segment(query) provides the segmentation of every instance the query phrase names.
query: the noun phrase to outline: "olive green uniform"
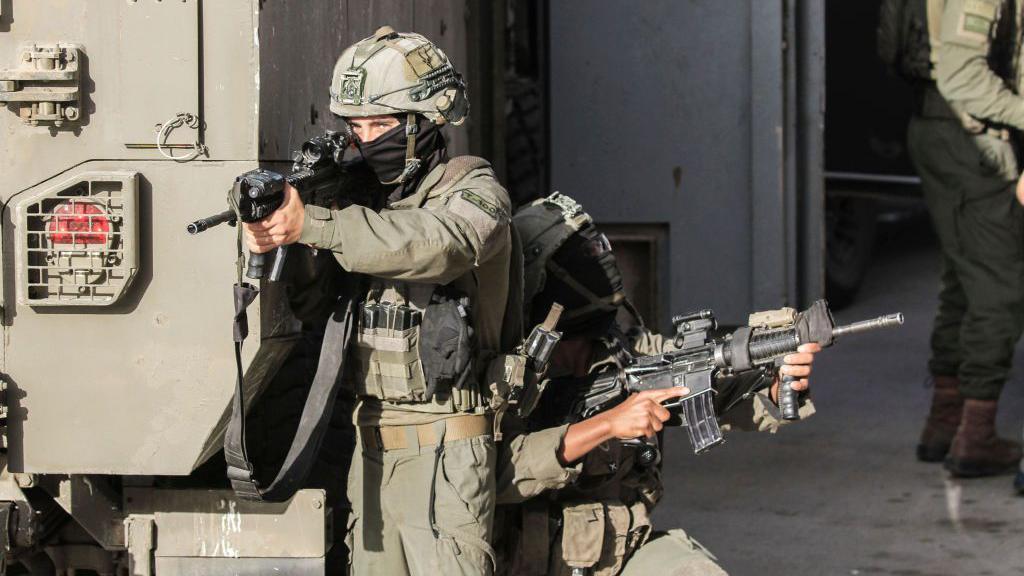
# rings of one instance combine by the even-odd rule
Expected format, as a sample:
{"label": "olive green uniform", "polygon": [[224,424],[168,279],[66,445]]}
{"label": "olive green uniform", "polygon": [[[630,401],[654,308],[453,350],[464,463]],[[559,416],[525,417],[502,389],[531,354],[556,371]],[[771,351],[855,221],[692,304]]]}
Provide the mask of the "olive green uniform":
{"label": "olive green uniform", "polygon": [[[493,552],[490,545],[495,496],[495,454],[486,388],[476,376],[459,389],[441,390],[431,399],[425,398],[424,367],[420,361],[420,326],[388,329],[361,323],[349,359],[346,377],[359,397],[355,415],[360,451],[355,455],[349,479],[349,496],[353,509],[348,529],[354,574],[489,574],[493,568]],[[500,349],[503,317],[506,309],[511,249],[508,196],[485,161],[462,156],[440,165],[425,175],[413,193],[378,212],[356,205],[337,211],[307,205],[301,243],[331,251],[344,269],[370,277],[365,303],[402,306],[422,314],[439,286],[451,287],[468,296],[470,320],[479,350],[477,375],[481,373],[488,357]]]}
{"label": "olive green uniform", "polygon": [[[649,516],[664,492],[659,466],[641,467],[636,464],[636,450],[613,440],[571,466],[561,466],[556,457],[567,425],[526,434],[513,428],[519,421],[509,420],[499,455],[498,476],[498,551],[503,556],[498,573],[518,576],[535,575],[569,576],[577,568],[580,574],[601,576],[654,574],[714,576],[725,573],[707,550],[681,530],[654,533]],[[785,421],[764,390],[731,410],[722,419],[723,428],[774,431]],[[717,385],[716,405],[727,406],[750,387],[750,380],[731,379]],[[660,336],[643,331],[631,344],[636,354],[659,354],[672,346]],[[613,363],[606,352],[597,356],[590,370],[602,371]],[[813,406],[809,401],[800,409],[803,418],[814,414]],[[558,394],[557,390],[545,385],[544,394]]]}
{"label": "olive green uniform", "polygon": [[903,3],[911,13],[903,16],[902,50],[884,42],[886,28],[893,28],[900,15],[883,11],[880,45],[882,55],[916,86],[916,109],[908,131],[908,150],[922,181],[924,197],[943,249],[942,287],[931,341],[932,353],[929,368],[933,375],[959,377],[962,396],[982,400],[997,400],[1009,372],[1014,348],[1024,328],[1024,215],[1012,192],[1019,173],[1015,138],[1024,125],[1024,99],[1019,96],[1020,15],[1013,3],[1000,0],[921,0]]}

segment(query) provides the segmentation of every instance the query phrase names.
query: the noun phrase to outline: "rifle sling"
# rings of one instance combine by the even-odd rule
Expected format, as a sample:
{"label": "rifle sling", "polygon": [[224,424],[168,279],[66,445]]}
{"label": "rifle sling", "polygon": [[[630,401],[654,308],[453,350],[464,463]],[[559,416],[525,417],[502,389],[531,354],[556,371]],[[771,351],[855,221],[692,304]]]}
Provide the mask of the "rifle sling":
{"label": "rifle sling", "polygon": [[241,354],[242,343],[248,331],[245,309],[256,297],[258,290],[247,284],[235,285],[235,331],[236,387],[232,405],[232,411],[224,439],[224,453],[227,466],[227,475],[237,496],[246,500],[281,502],[287,500],[301,487],[315,460],[332,415],[343,369],[345,353],[353,332],[355,299],[352,290],[346,288],[337,300],[326,328],[316,373],[305,402],[296,432],[284,461],[269,486],[261,487],[256,479],[254,467],[246,452],[245,427],[244,377]]}

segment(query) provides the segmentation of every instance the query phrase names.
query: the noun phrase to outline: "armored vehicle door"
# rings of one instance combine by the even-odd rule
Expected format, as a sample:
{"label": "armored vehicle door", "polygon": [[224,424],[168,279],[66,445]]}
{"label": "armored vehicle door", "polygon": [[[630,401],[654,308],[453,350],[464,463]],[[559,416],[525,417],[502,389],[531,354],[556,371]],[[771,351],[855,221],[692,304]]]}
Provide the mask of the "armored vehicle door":
{"label": "armored vehicle door", "polygon": [[235,175],[256,167],[258,49],[254,39],[256,11],[251,0],[89,0],[1,0],[0,9],[0,123],[0,199],[2,203],[2,276],[3,340],[0,363],[7,389],[9,467],[14,472],[188,475],[208,446],[218,441],[216,430],[232,395],[231,296],[235,254],[235,229],[224,226],[195,239],[184,232],[187,221],[225,209],[225,193]]}

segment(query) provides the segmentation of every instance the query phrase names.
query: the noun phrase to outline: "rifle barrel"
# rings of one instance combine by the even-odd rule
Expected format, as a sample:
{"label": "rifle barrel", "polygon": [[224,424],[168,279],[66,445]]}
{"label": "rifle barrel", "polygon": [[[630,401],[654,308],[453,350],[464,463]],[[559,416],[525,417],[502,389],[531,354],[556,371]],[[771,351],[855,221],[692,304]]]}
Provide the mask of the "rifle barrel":
{"label": "rifle barrel", "polygon": [[186,229],[188,233],[194,235],[202,232],[210,228],[226,222],[231,222],[236,219],[236,215],[234,211],[230,209],[215,215],[197,220],[189,224]]}
{"label": "rifle barrel", "polygon": [[837,337],[850,334],[854,334],[882,328],[893,327],[904,324],[904,317],[902,313],[895,313],[842,326],[838,326],[833,329],[833,337]]}

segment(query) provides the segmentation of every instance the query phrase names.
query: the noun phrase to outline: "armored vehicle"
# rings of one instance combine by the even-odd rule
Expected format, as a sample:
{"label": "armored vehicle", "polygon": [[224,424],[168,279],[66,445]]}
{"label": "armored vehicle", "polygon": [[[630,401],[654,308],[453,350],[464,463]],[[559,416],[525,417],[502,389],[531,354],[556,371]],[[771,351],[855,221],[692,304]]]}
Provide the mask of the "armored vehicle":
{"label": "armored vehicle", "polygon": [[[184,232],[187,222],[225,209],[225,194],[236,176],[262,165],[285,171],[291,151],[305,140],[335,126],[327,109],[330,71],[343,48],[386,22],[400,29],[441,30],[440,42],[453,58],[465,60],[468,18],[466,1],[391,3],[320,1],[295,6],[251,0],[0,0],[0,232],[3,344],[0,348],[3,423],[0,483],[0,539],[5,573],[130,575],[217,574],[323,574],[345,526],[332,530],[337,504],[325,487],[344,485],[344,449],[329,449],[309,485],[285,503],[247,502],[234,496],[226,477],[221,445],[234,391],[235,369],[231,336],[236,229],[223,225],[193,238]],[[260,306],[251,307],[245,363],[261,357],[262,372],[249,379],[261,424],[251,426],[254,458],[274,462],[275,438],[290,440],[317,337],[291,318],[278,290],[265,285]],[[465,150],[467,135],[456,133],[453,146]],[[347,439],[342,412],[336,432]]]}

